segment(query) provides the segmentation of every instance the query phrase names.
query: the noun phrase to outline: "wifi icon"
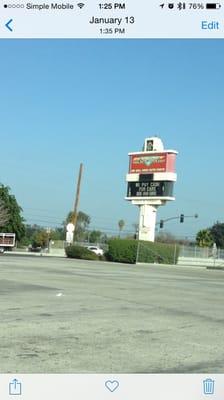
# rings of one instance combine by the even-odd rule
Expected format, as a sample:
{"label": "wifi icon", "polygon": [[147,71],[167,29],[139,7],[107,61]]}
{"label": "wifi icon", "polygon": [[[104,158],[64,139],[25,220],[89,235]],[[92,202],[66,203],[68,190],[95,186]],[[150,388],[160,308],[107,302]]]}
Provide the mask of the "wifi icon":
{"label": "wifi icon", "polygon": [[77,3],[77,6],[81,9],[86,5],[83,3]]}

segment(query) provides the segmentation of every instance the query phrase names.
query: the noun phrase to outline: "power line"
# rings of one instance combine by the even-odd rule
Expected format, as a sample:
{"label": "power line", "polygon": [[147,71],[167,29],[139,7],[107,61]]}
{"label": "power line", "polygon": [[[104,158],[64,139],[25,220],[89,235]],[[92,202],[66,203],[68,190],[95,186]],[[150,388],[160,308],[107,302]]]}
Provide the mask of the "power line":
{"label": "power line", "polygon": [[[26,218],[26,217],[31,218],[37,218],[41,217],[39,218],[49,219],[53,219],[55,221],[59,219],[58,217],[48,216],[44,215],[30,214],[24,214],[23,217]],[[60,223],[64,222],[63,221],[63,218],[62,218]]]}
{"label": "power line", "polygon": [[[118,231],[118,229],[105,227],[95,226],[91,226],[87,227],[86,231],[97,230],[101,230],[99,231],[106,232],[117,233]],[[32,219],[32,224],[37,223],[52,224],[57,226],[55,227],[63,227],[61,223],[55,222],[39,219]],[[125,229],[124,228],[123,233],[128,234],[133,234],[136,232],[133,230],[129,230]],[[26,222],[30,221],[29,222],[29,224],[31,224],[31,220],[27,219]],[[60,225],[62,226],[59,226]]]}
{"label": "power line", "polygon": [[[33,214],[29,213],[24,213],[24,217],[36,217],[52,219],[57,220],[60,218],[58,216],[46,215]],[[90,218],[99,222],[102,221],[102,222],[106,222],[116,223],[114,219],[110,218],[106,218],[98,217],[90,215]],[[126,222],[126,226],[130,226],[136,222]],[[66,219],[66,216],[62,216],[64,217],[60,217],[62,222]]]}
{"label": "power line", "polygon": [[31,224],[40,223],[44,223],[56,225],[58,226],[63,224],[62,223],[49,221],[45,220],[34,219],[30,220],[28,217],[28,219],[24,217],[25,218],[25,222],[31,221],[28,223]]}

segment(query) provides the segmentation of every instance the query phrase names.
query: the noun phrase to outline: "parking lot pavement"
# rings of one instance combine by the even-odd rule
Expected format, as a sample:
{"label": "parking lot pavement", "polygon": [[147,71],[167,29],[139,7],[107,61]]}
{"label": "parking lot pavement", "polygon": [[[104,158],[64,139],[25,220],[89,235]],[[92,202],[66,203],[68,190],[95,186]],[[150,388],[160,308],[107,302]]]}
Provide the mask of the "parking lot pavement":
{"label": "parking lot pavement", "polygon": [[0,311],[1,315],[0,346],[1,372],[6,373],[122,373],[192,373],[200,372],[224,373],[224,348],[223,344],[224,330],[224,272],[203,269],[152,265],[148,266],[116,264],[101,262],[92,262],[59,258],[2,256],[0,260]]}

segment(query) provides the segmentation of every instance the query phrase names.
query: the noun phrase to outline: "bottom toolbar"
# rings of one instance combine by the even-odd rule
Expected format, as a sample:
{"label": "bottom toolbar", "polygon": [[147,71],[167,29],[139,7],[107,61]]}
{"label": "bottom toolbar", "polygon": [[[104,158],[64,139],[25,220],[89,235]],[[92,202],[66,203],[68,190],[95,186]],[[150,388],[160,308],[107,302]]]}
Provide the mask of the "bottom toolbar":
{"label": "bottom toolbar", "polygon": [[66,400],[86,400],[90,399],[105,400],[108,398],[137,400],[141,397],[141,400],[147,399],[160,400],[164,399],[169,400],[184,400],[223,399],[224,395],[224,375],[207,375],[199,374],[195,375],[183,374],[120,374],[66,374],[22,374],[13,376],[6,374],[2,374],[0,381],[0,394],[1,400],[17,398],[22,400],[33,400],[48,399],[61,400],[66,394]]}

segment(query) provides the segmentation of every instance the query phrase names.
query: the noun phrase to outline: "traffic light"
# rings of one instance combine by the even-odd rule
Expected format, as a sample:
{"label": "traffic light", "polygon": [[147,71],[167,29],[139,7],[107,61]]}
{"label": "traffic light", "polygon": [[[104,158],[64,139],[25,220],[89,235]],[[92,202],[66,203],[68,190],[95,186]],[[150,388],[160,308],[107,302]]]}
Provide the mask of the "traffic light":
{"label": "traffic light", "polygon": [[162,220],[160,220],[160,229],[164,227],[164,221]]}
{"label": "traffic light", "polygon": [[181,214],[180,217],[180,223],[183,223],[184,221],[184,214]]}

